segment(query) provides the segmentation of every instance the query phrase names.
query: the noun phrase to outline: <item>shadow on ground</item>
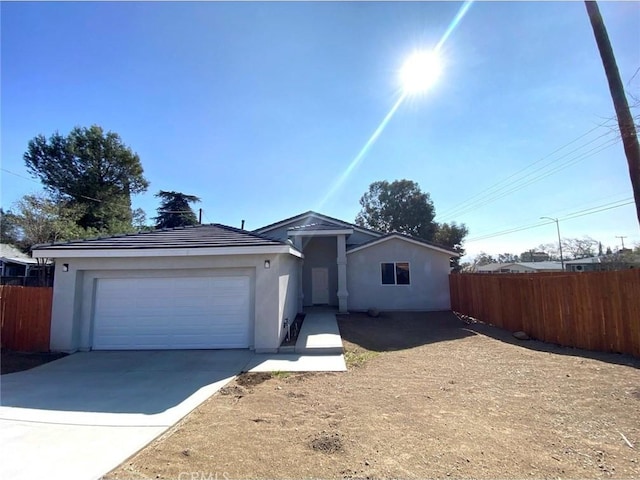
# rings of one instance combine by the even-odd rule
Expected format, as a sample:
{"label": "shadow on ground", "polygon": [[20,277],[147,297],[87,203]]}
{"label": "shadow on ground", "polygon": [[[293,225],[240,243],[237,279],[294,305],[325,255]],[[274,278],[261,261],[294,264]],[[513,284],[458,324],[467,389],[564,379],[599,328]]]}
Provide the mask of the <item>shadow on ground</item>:
{"label": "shadow on ground", "polygon": [[373,318],[364,313],[353,313],[349,315],[337,315],[341,338],[366,349],[379,352],[401,350],[437,342],[460,339],[477,334],[468,329],[466,324],[450,312],[381,312],[379,317]]}
{"label": "shadow on ground", "polygon": [[512,332],[457,315],[450,312],[382,312],[379,317],[373,318],[364,313],[356,313],[338,316],[338,322],[342,338],[365,349],[378,352],[402,350],[438,342],[455,340],[477,335],[483,335],[507,343],[532,350],[562,355],[577,356],[609,363],[640,368],[640,359],[624,354],[598,352],[552,344],[534,340],[521,341],[513,337]]}
{"label": "shadow on ground", "polygon": [[532,350],[562,355],[575,356],[596,360],[608,363],[629,366],[636,368],[640,368],[640,359],[627,354],[601,352],[563,346],[536,340],[535,339],[523,341],[517,339],[507,330],[464,317],[460,316],[459,321],[464,324],[466,329],[495,339],[503,342],[515,345]]}

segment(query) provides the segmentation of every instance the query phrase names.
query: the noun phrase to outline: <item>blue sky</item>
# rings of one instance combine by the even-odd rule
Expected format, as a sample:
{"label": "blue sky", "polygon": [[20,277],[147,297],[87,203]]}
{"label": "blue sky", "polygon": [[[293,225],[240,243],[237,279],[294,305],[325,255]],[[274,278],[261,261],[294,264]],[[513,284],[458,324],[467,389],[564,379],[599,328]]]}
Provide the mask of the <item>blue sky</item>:
{"label": "blue sky", "polygon": [[[464,222],[470,230],[467,252],[516,253],[556,239],[555,224],[480,239],[507,230],[541,224],[540,216],[559,217],[563,237],[591,236],[614,248],[623,234],[626,245],[640,242],[640,232],[632,204],[574,218],[564,218],[628,202],[633,196],[622,146],[616,140],[613,108],[601,62],[583,2],[475,2],[441,48],[444,68],[440,81],[425,95],[405,99],[362,161],[325,202],[321,202],[401,95],[398,71],[412,50],[434,48],[463,4],[455,2],[185,3],[2,3],[1,7],[1,61],[2,207],[7,208],[24,194],[40,191],[38,184],[7,172],[29,177],[21,158],[31,137],[96,124],[115,132],[139,155],[151,187],[132,201],[152,218],[159,203],[153,195],[159,190],[176,190],[201,197],[205,221],[254,228],[312,209],[352,222],[360,208],[359,199],[372,181],[407,178],[416,181],[433,199],[439,220]],[[600,6],[628,93],[640,96],[640,29],[640,9],[637,2],[600,2]]]}

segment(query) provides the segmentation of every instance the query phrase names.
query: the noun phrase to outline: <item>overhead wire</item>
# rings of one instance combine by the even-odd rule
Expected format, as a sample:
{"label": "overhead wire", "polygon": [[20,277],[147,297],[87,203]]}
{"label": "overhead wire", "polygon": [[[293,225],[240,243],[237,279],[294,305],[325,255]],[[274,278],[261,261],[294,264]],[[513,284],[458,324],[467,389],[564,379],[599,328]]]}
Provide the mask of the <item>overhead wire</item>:
{"label": "overhead wire", "polygon": [[[635,203],[631,196],[625,199],[594,207],[587,209],[574,212],[558,219],[564,221],[605,211],[621,207]],[[517,227],[474,237],[465,240],[466,243],[469,243],[493,238],[540,227],[555,222],[549,221],[545,221],[534,224]]]}
{"label": "overhead wire", "polygon": [[[33,179],[16,173],[4,168],[0,168],[0,170],[20,178],[42,185],[42,183]],[[66,194],[67,195],[80,197],[89,200],[97,202],[102,203],[102,200],[101,200],[91,197],[79,194],[73,195],[67,192],[60,190],[61,192]]]}
{"label": "overhead wire", "polygon": [[[438,215],[439,218],[450,217],[460,210],[468,208],[469,204],[480,197],[480,201],[516,183],[521,181],[535,173],[560,160],[576,152],[593,143],[601,138],[612,134],[614,130],[608,131],[553,160],[533,171],[523,176],[520,175],[536,165],[552,157],[558,153],[611,122],[609,118],[608,120],[598,125],[556,149],[548,154],[486,188],[482,190],[456,205],[445,210]],[[520,178],[513,178],[519,176]]]}
{"label": "overhead wire", "polygon": [[535,177],[527,180],[523,183],[517,183],[526,179],[526,176],[502,188],[513,187],[505,191],[494,192],[495,194],[481,198],[479,202],[468,206],[455,213],[450,214],[444,218],[449,218],[454,215],[459,217],[511,194],[548,177],[560,171],[570,167],[587,159],[621,142],[620,138],[615,138],[601,144],[578,156],[574,157]]}

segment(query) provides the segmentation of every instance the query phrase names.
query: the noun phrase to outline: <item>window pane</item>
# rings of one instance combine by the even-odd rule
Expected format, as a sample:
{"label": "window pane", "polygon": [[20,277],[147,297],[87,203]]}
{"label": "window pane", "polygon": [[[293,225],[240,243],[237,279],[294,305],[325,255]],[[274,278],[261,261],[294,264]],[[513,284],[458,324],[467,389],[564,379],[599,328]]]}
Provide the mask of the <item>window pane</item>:
{"label": "window pane", "polygon": [[394,263],[381,263],[382,285],[391,285],[395,284],[394,271]]}
{"label": "window pane", "polygon": [[410,285],[410,280],[409,263],[396,263],[396,269],[397,285]]}

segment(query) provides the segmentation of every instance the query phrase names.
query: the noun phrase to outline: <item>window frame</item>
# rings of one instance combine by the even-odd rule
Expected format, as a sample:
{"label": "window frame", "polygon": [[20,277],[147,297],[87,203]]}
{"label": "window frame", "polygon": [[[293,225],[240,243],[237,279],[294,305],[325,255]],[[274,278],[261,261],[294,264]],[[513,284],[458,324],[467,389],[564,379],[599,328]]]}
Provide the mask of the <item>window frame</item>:
{"label": "window frame", "polygon": [[[390,261],[386,262],[380,262],[380,285],[384,287],[397,287],[395,286],[404,287],[411,286],[411,269],[409,261]],[[399,264],[406,264],[407,268],[408,276],[408,283],[398,283],[398,274],[397,265]],[[383,266],[389,264],[393,265],[393,279],[394,283],[383,283]]]}

